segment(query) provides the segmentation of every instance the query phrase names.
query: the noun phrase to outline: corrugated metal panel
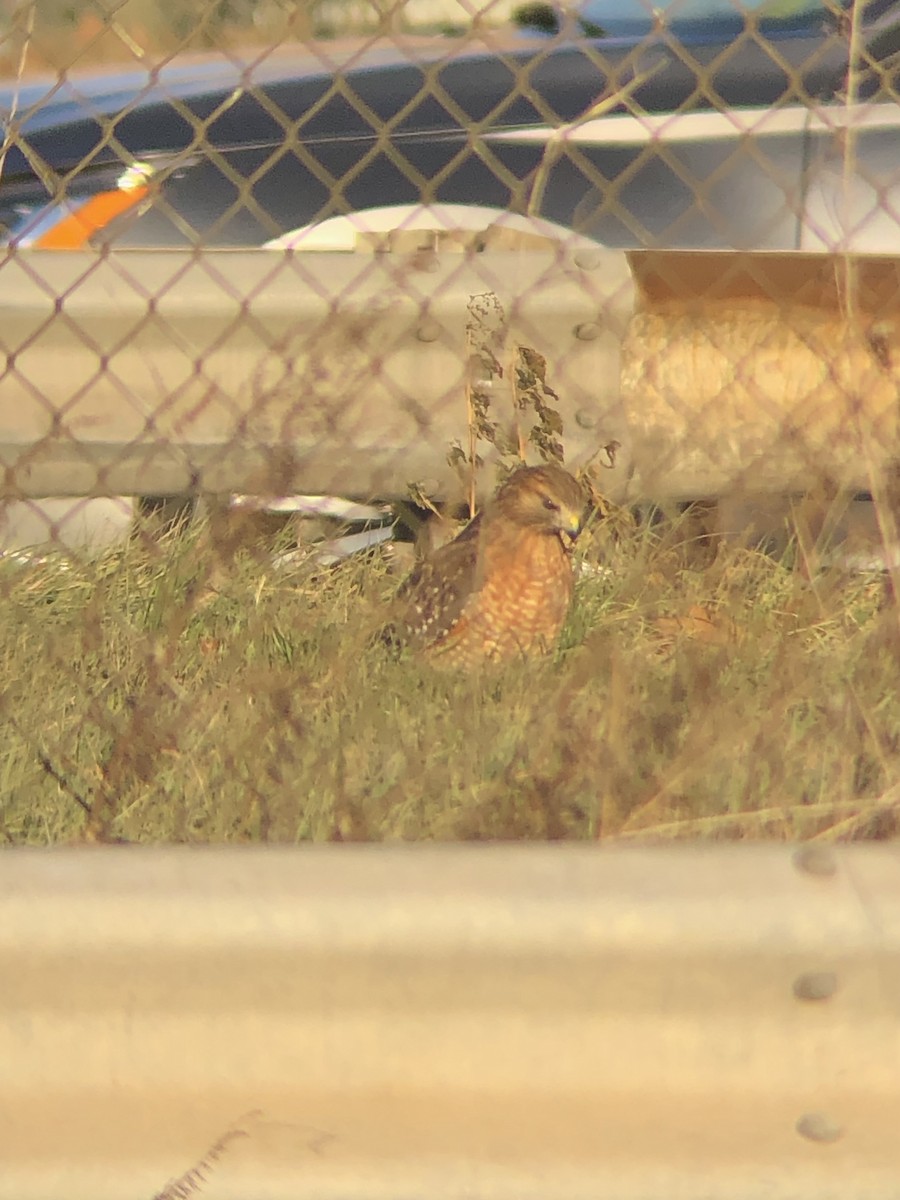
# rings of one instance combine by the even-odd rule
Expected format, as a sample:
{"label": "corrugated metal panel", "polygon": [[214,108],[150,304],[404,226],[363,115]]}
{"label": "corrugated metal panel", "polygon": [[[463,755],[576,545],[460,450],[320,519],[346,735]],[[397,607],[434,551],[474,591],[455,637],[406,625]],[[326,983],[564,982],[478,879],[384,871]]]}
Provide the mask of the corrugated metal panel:
{"label": "corrugated metal panel", "polygon": [[442,1197],[652,1200],[864,1200],[896,1197],[900,1168],[900,854],[894,848],[807,849],[799,859],[784,847],[629,849],[535,846],[156,850],[113,848],[4,854],[0,903],[0,1059],[3,1065],[0,1196],[14,1200],[148,1200],[159,1197],[397,1200]]}
{"label": "corrugated metal panel", "polygon": [[[777,493],[828,483],[876,492],[897,461],[900,318],[896,310],[896,259],[866,259],[858,264],[868,308],[852,320],[841,314],[837,292],[824,286],[837,261],[821,255],[626,254],[573,244],[555,249],[492,249],[483,253],[287,253],[272,251],[61,253],[22,251],[0,265],[0,336],[8,361],[0,382],[0,464],[6,465],[5,496],[177,494],[186,491],[271,493],[318,492],[358,498],[403,498],[413,482],[436,499],[461,495],[460,476],[447,460],[453,442],[467,443],[467,325],[471,297],[494,292],[506,314],[505,375],[492,380],[491,418],[512,432],[512,352],[516,342],[545,355],[571,466],[602,458],[605,444],[620,443],[614,469],[602,473],[605,490],[613,500],[707,497],[737,490]],[[495,451],[484,442],[478,447],[489,464]]]}
{"label": "corrugated metal panel", "polygon": [[[0,463],[7,465],[7,495],[162,494],[201,489],[213,492],[319,492],[354,497],[407,497],[409,483],[422,482],[435,497],[462,491],[458,476],[446,461],[452,442],[466,439],[467,306],[472,296],[494,291],[507,310],[510,348],[514,338],[545,353],[568,432],[567,446],[572,462],[592,456],[608,440],[626,440],[619,404],[619,345],[634,302],[631,275],[623,253],[499,252],[466,260],[459,254],[289,254],[281,252],[122,252],[111,255],[30,251],[9,256],[0,268],[0,343],[9,356],[0,383]],[[512,425],[512,396],[505,384],[493,416]],[[624,458],[608,482],[620,488],[628,470]]]}

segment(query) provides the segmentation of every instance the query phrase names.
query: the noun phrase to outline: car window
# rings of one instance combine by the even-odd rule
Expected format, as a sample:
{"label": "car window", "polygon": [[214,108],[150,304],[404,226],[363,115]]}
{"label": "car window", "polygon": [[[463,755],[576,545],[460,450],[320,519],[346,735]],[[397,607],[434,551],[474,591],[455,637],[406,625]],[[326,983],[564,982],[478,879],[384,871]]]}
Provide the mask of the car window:
{"label": "car window", "polygon": [[658,15],[669,28],[704,25],[718,25],[725,28],[743,23],[745,14],[753,13],[761,24],[773,23],[804,28],[820,25],[847,5],[843,0],[724,0],[587,0],[577,8],[579,17],[602,28],[608,35],[631,34],[650,29]]}

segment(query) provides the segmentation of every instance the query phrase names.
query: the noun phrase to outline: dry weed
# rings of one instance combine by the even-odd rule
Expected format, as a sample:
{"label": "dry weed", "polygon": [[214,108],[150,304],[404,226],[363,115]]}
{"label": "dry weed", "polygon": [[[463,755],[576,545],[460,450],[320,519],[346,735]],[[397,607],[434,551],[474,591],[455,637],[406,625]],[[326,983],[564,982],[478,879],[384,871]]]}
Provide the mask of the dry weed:
{"label": "dry weed", "polygon": [[134,544],[91,563],[56,557],[27,568],[7,563],[0,572],[0,704],[6,735],[0,787],[0,828],[8,842],[45,844],[85,837],[149,841],[420,839],[888,836],[893,833],[900,780],[900,703],[896,694],[897,623],[879,576],[821,576],[815,581],[761,554],[725,548],[703,572],[685,567],[672,529],[637,525],[585,559],[572,618],[556,658],[472,677],[435,678],[412,658],[393,658],[371,635],[396,584],[380,552],[324,570],[300,555],[289,574],[273,569],[270,551],[240,549],[224,567],[203,530]]}

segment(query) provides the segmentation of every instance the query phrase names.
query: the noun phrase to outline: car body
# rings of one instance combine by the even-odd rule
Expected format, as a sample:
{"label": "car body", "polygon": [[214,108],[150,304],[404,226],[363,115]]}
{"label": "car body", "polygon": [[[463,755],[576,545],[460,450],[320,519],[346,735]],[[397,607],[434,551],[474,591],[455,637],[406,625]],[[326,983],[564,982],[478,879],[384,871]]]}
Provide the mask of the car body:
{"label": "car body", "polygon": [[[900,75],[900,2],[876,0],[861,6],[863,60],[849,104],[847,18],[818,0],[757,4],[746,19],[726,0],[669,0],[651,23],[641,0],[588,0],[553,34],[485,35],[482,40],[403,39],[358,45],[285,46],[254,59],[178,61],[148,74],[101,73],[24,87],[17,97],[16,130],[0,182],[0,221],[8,239],[19,244],[61,248],[90,241],[142,246],[302,244],[306,234],[378,211],[382,227],[428,210],[529,214],[612,247],[899,250],[900,239],[900,109],[892,86]],[[0,112],[15,107],[9,88],[0,98]]]}

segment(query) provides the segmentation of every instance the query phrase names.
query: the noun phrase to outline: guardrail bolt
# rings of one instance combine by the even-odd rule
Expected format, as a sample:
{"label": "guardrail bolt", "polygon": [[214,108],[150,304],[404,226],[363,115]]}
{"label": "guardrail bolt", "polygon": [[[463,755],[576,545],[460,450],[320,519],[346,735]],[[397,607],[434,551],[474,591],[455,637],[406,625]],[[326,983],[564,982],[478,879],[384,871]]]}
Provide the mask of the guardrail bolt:
{"label": "guardrail bolt", "polygon": [[834,1143],[843,1135],[843,1128],[823,1113],[814,1112],[803,1114],[798,1120],[795,1127],[798,1133],[809,1140],[824,1144]]}
{"label": "guardrail bolt", "polygon": [[589,341],[596,340],[602,332],[602,328],[600,324],[596,322],[584,322],[575,327],[575,335],[577,339],[584,341]]}
{"label": "guardrail bolt", "polygon": [[574,256],[574,263],[580,270],[587,271],[592,271],[598,268],[603,262],[603,251],[591,249],[584,249],[576,252]]}
{"label": "guardrail bolt", "polygon": [[441,325],[435,320],[428,318],[420,323],[416,330],[416,336],[419,341],[429,343],[438,340],[441,335]]}
{"label": "guardrail bolt", "polygon": [[793,855],[793,863],[798,870],[811,875],[822,877],[834,876],[837,872],[837,863],[836,858],[832,850],[826,846],[808,844],[798,848]]}
{"label": "guardrail bolt", "polygon": [[596,428],[599,423],[600,418],[598,413],[593,409],[586,407],[582,407],[577,410],[575,414],[575,421],[578,426],[584,429],[591,429]]}
{"label": "guardrail bolt", "polygon": [[826,971],[810,971],[802,974],[794,981],[793,988],[794,995],[797,999],[807,1001],[819,1001],[827,999],[834,995],[838,985],[837,976],[834,972]]}

